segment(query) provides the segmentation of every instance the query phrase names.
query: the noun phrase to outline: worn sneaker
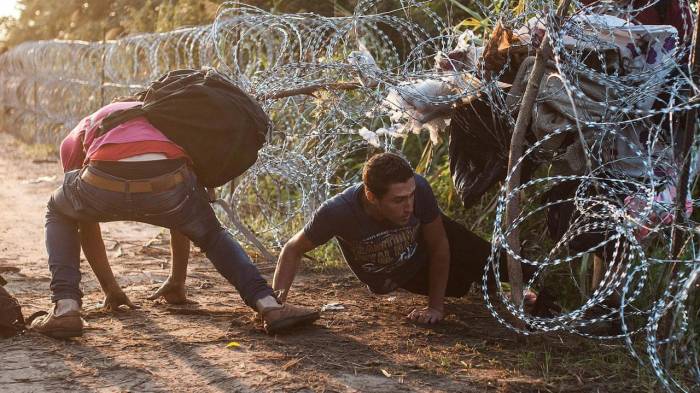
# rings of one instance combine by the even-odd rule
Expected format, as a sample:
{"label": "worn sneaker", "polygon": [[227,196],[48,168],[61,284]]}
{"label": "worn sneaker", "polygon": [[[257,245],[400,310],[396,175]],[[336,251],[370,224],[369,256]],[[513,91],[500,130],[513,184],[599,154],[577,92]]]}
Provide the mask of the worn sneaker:
{"label": "worn sneaker", "polygon": [[79,311],[71,311],[59,316],[55,315],[55,310],[52,308],[46,315],[42,315],[35,318],[30,325],[30,329],[37,332],[53,338],[66,338],[82,336],[83,330],[83,323]]}
{"label": "worn sneaker", "polygon": [[271,308],[262,312],[263,326],[268,335],[290,327],[310,323],[318,319],[320,316],[320,312],[305,307],[295,306],[289,304],[285,304],[281,307],[277,308]]}

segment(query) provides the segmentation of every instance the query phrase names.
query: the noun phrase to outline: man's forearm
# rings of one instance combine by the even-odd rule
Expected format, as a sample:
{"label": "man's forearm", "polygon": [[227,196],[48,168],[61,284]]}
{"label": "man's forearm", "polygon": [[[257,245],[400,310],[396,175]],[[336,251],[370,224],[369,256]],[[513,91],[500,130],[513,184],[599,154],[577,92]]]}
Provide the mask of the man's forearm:
{"label": "man's forearm", "polygon": [[280,290],[282,291],[278,299],[282,302],[286,299],[287,295],[295,277],[299,265],[301,260],[301,255],[297,253],[285,246],[280,254],[274,275],[273,282],[273,289],[276,291]]}
{"label": "man's forearm", "polygon": [[449,277],[449,249],[441,249],[433,254],[430,259],[429,274],[429,295],[428,306],[439,311],[443,311],[444,307],[444,300],[448,277]]}
{"label": "man's forearm", "polygon": [[103,240],[101,234],[99,223],[94,222],[81,222],[79,225],[81,246],[86,258],[98,280],[104,293],[110,293],[120,289],[109,264]]}

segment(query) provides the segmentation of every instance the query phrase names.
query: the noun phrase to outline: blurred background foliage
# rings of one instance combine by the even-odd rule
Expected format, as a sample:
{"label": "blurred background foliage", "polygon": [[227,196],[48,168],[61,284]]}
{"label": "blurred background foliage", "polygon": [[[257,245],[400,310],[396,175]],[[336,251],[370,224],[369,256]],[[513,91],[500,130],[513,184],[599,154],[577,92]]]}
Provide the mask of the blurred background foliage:
{"label": "blurred background foliage", "polygon": [[[217,10],[224,0],[68,0],[56,1],[34,0],[19,0],[18,3],[22,11],[18,19],[4,18],[0,19],[0,26],[7,32],[3,44],[6,48],[14,46],[21,42],[31,40],[58,39],[95,41],[105,39],[113,39],[140,33],[169,31],[180,27],[207,24],[214,20]],[[244,3],[277,13],[288,13],[311,12],[325,16],[350,16],[358,0],[246,0]],[[431,8],[454,26],[465,20],[473,21],[476,13],[466,6],[468,2],[453,0],[439,0],[431,2]],[[378,11],[386,11],[400,7],[401,0],[387,0],[380,3]]]}

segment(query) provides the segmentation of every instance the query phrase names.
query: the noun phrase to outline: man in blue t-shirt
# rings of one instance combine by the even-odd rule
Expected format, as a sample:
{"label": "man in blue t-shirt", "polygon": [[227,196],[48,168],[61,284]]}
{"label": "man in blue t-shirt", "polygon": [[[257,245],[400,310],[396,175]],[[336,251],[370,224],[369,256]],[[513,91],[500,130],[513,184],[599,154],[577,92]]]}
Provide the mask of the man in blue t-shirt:
{"label": "man in blue t-shirt", "polygon": [[279,257],[272,288],[279,291],[279,301],[284,301],[290,288],[303,254],[337,237],[344,257],[354,274],[375,293],[384,294],[399,288],[428,296],[428,307],[414,309],[408,316],[412,320],[424,323],[436,323],[443,318],[445,296],[463,297],[474,281],[480,280],[490,252],[490,244],[442,214],[429,184],[422,176],[415,174],[409,163],[397,154],[383,153],[374,156],[365,164],[362,181],[323,203],[303,229],[286,243]]}

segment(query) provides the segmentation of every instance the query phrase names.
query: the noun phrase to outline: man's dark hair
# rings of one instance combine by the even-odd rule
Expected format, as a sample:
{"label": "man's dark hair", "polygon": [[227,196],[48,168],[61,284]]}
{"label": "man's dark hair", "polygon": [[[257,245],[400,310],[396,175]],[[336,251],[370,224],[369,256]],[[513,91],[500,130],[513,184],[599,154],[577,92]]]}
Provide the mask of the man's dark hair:
{"label": "man's dark hair", "polygon": [[410,165],[405,159],[398,155],[393,153],[380,153],[372,157],[365,163],[362,177],[364,186],[375,195],[380,198],[388,191],[390,185],[394,183],[401,183],[406,181],[414,176],[414,172]]}

